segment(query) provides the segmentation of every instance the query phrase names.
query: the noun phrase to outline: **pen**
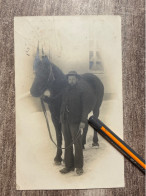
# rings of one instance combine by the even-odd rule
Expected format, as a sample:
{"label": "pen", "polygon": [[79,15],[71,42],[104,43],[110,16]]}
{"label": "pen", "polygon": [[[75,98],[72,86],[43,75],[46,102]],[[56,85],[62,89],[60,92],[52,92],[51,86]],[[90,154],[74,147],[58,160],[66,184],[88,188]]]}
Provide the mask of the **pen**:
{"label": "pen", "polygon": [[115,147],[128,159],[135,165],[143,172],[145,173],[146,166],[145,162],[146,161],[142,158],[132,149],[121,139],[112,131],[102,122],[100,120],[93,116],[91,116],[88,121],[89,125],[92,127],[99,133]]}

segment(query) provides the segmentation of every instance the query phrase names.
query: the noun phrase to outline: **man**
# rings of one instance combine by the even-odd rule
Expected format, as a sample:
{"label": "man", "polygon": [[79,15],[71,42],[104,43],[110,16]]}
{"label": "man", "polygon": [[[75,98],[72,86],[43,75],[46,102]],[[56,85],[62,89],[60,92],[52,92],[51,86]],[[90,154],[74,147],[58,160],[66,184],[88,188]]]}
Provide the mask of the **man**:
{"label": "man", "polygon": [[[64,168],[59,171],[63,174],[65,174],[69,172],[74,170],[76,167],[76,173],[80,176],[83,172],[83,155],[82,142],[81,131],[85,126],[85,125],[89,111],[87,109],[86,104],[87,104],[86,100],[87,96],[88,96],[83,87],[84,86],[83,84],[84,82],[80,77],[75,71],[72,71],[67,74],[68,86],[65,91],[64,95],[62,99],[62,104],[61,109],[60,118],[62,125],[62,129],[64,137],[65,143],[65,159],[64,157],[65,164],[65,168]],[[75,150],[75,154],[73,154],[73,143]]]}

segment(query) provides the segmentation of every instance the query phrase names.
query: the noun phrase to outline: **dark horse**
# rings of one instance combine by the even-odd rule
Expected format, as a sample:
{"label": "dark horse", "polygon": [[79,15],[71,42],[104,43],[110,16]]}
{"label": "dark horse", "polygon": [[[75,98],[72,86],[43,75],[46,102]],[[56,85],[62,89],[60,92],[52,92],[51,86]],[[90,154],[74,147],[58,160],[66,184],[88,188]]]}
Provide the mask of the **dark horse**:
{"label": "dark horse", "polygon": [[[63,93],[67,85],[67,78],[59,68],[51,62],[49,60],[47,56],[43,54],[42,53],[42,58],[39,57],[39,53],[38,50],[34,61],[34,66],[35,78],[33,82],[32,86],[30,90],[32,96],[37,97],[43,97],[44,92],[47,90],[50,92],[50,97],[48,97],[47,101],[53,123],[55,128],[56,134],[57,146],[58,146],[56,155],[54,159],[55,163],[57,164],[61,163],[62,159],[61,157],[62,153],[61,147],[62,145],[62,135],[61,131],[60,114],[61,102]],[[88,111],[93,111],[93,113],[97,118],[99,115],[99,109],[101,105],[103,99],[104,89],[102,82],[95,75],[88,73],[87,73],[80,76],[83,81],[84,79],[86,86],[84,87],[88,90],[90,87],[90,92],[86,92],[91,95],[89,95],[89,99],[86,107],[90,107]],[[86,142],[86,136],[88,128],[88,124],[87,122],[83,132],[83,139],[82,141],[83,147]],[[93,140],[93,144],[91,145],[97,145],[98,143],[98,138],[97,133],[98,132],[94,131]],[[86,87],[88,86],[89,88]]]}

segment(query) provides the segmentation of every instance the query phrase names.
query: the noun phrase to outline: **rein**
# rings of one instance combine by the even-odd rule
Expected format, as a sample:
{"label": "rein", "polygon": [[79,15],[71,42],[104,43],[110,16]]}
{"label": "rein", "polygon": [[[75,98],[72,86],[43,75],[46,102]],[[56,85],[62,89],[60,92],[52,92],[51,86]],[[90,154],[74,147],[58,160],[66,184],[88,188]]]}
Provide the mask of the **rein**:
{"label": "rein", "polygon": [[52,137],[51,131],[50,128],[48,119],[46,109],[42,98],[40,98],[41,104],[43,111],[45,117],[48,130],[50,139],[54,144],[56,147],[62,150],[62,149],[69,149],[67,148],[72,147],[73,144],[77,142],[77,138],[78,139],[80,135],[79,136],[80,128],[78,131],[76,135],[76,137],[75,141],[70,143],[66,148],[65,147],[63,148],[59,147],[55,142]]}
{"label": "rein", "polygon": [[[40,98],[41,104],[43,111],[45,117],[48,130],[50,139],[52,142],[57,148],[62,150],[63,149],[67,149],[71,147],[72,147],[73,144],[77,142],[77,140],[80,136],[79,132],[80,134],[80,128],[78,131],[76,135],[76,137],[75,141],[70,143],[67,147],[62,148],[57,145],[53,139],[52,136],[50,128],[48,119],[46,110],[44,102],[42,98]],[[52,66],[53,65],[50,65],[50,73],[48,78],[48,82],[46,83],[49,83],[51,78],[51,75],[54,82],[55,78],[53,71]],[[62,92],[60,93],[56,96],[53,97],[53,99],[57,98],[58,96],[62,94]]]}

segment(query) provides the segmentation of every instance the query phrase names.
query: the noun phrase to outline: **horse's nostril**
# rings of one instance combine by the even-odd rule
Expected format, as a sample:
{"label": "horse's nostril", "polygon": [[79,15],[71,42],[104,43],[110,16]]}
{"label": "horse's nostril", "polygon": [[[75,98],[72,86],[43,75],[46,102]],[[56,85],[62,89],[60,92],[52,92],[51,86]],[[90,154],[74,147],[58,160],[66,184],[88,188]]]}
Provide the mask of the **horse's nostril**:
{"label": "horse's nostril", "polygon": [[43,93],[45,90],[45,89],[40,86],[38,87],[37,85],[37,87],[33,85],[30,90],[30,94],[34,97],[40,97]]}

